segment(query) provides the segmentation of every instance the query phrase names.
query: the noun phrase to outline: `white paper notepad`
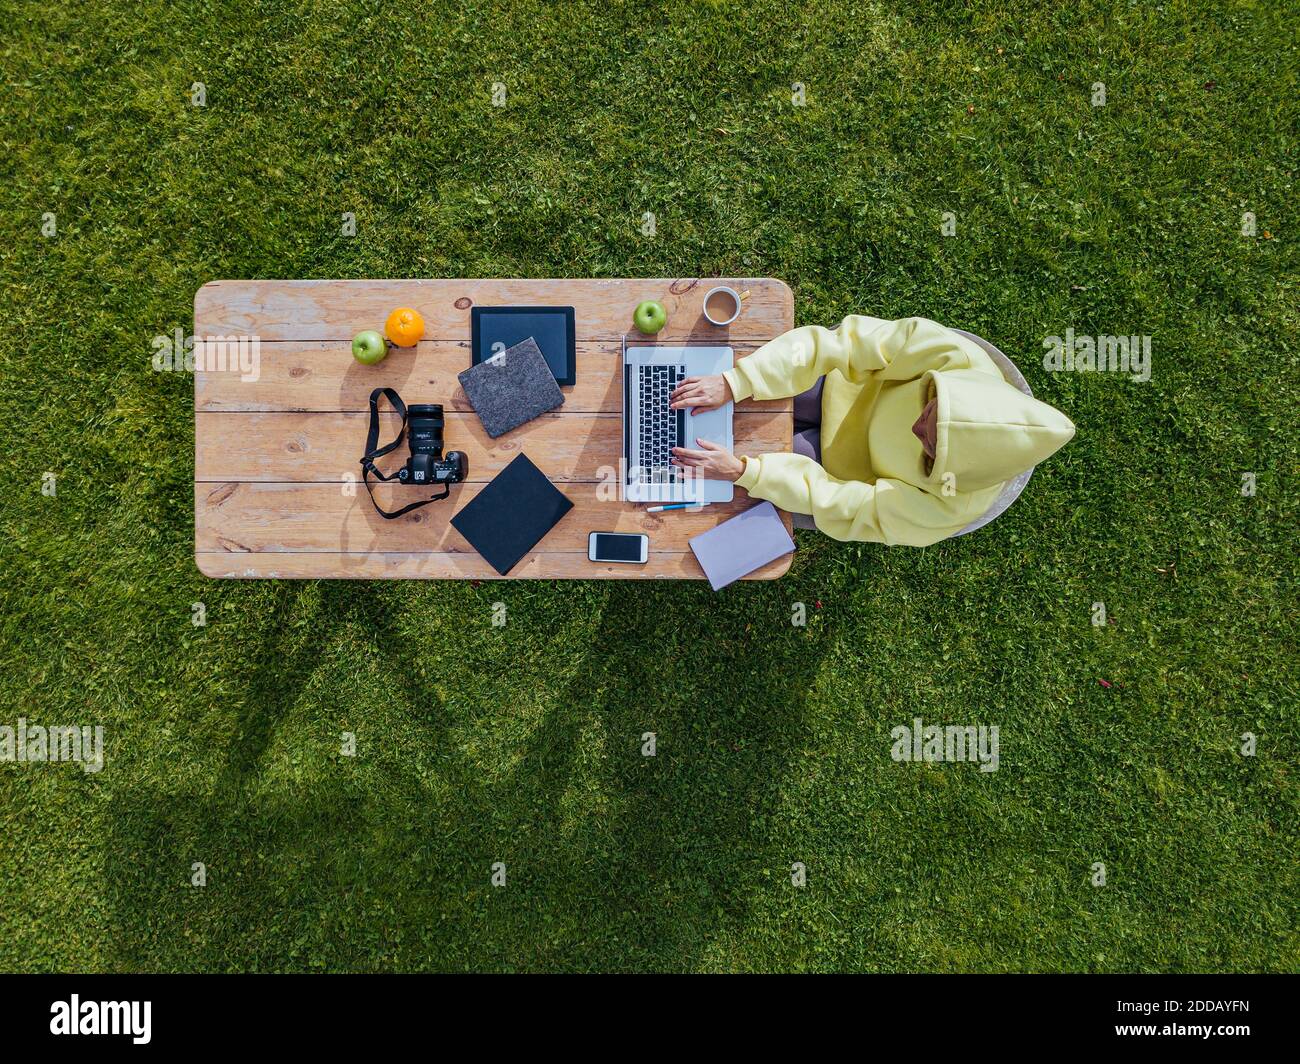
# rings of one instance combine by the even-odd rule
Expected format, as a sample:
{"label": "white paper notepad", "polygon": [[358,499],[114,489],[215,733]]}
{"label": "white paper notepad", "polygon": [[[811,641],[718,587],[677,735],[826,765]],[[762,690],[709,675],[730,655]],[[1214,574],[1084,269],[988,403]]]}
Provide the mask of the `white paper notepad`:
{"label": "white paper notepad", "polygon": [[796,546],[772,503],[763,502],[688,541],[691,548],[704,571],[713,590],[717,591],[766,564],[794,550]]}

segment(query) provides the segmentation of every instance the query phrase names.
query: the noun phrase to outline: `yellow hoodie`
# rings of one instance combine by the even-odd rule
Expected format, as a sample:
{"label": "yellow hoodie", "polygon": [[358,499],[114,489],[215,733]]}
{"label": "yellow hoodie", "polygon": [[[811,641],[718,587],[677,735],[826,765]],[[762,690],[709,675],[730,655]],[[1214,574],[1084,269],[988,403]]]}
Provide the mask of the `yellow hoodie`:
{"label": "yellow hoodie", "polygon": [[[1056,409],[1029,396],[1005,381],[998,367],[977,344],[926,318],[891,321],[851,315],[834,331],[814,325],[794,330],[771,342],[724,374],[736,400],[787,398],[809,389],[825,374],[821,432],[822,466],[804,456],[782,453],[745,458],[745,471],[736,483],[751,494],[792,512],[811,514],[818,528],[835,539],[924,546],[950,537],[991,508],[1006,482],[1054,453],[1074,435],[1074,424]],[[936,455],[927,475],[923,448],[911,429],[930,397],[938,400]]]}

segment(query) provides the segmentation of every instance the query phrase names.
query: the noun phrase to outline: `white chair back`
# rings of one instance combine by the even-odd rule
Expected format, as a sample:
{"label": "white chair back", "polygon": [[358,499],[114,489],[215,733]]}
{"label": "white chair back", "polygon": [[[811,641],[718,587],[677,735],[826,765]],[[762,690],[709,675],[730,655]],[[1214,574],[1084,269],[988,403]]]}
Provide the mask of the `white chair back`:
{"label": "white chair back", "polygon": [[[1019,496],[1027,485],[1035,467],[1031,467],[1008,482],[989,510],[980,517],[948,538],[955,538],[977,530],[1001,515]],[[996,347],[979,336],[961,329],[952,329],[957,333],[978,344],[998,366],[1006,380],[1027,395],[1033,398],[1033,392],[1023,375],[1010,359]]]}

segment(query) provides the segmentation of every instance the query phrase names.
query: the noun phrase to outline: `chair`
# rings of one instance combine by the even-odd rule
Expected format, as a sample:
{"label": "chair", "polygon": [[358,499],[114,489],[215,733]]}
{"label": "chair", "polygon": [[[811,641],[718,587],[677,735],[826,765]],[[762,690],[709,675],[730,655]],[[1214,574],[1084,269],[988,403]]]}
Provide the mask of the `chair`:
{"label": "chair", "polygon": [[[983,515],[947,538],[954,538],[971,533],[989,523],[1006,511],[1023,491],[1030,479],[1035,467],[1031,467],[1008,482],[991,507]],[[1028,396],[1033,397],[1033,392],[1024,376],[1009,358],[995,346],[977,335],[961,329],[951,330],[975,343],[988,354],[1001,371],[1006,380]],[[793,523],[795,528],[808,529],[816,527],[811,515],[793,514]]]}
{"label": "chair", "polygon": [[[987,512],[948,538],[954,538],[970,533],[989,523],[1008,509],[1019,496],[1027,485],[1035,467],[1031,467],[1006,483],[1005,487]],[[995,346],[977,335],[961,329],[952,329],[957,333],[969,339],[981,347],[996,364],[1007,381],[1032,398],[1033,392],[1024,376],[1009,358]]]}

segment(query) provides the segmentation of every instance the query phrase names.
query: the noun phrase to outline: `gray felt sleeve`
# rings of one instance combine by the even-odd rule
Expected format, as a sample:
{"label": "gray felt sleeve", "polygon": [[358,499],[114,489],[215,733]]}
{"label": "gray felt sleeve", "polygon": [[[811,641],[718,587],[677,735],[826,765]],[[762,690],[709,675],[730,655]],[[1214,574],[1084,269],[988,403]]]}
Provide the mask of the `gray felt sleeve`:
{"label": "gray felt sleeve", "polygon": [[563,404],[563,395],[534,338],[529,337],[498,355],[460,373],[458,379],[469,401],[490,437],[495,438]]}

